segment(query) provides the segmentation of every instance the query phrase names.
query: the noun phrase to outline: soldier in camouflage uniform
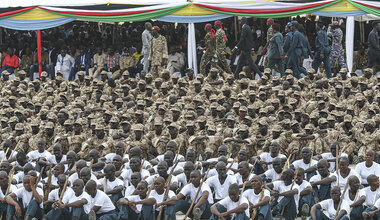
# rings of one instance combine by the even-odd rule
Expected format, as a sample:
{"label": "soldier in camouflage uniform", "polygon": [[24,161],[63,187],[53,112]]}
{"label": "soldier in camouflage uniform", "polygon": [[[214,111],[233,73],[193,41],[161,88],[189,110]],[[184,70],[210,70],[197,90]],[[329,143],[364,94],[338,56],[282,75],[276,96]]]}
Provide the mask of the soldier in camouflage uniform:
{"label": "soldier in camouflage uniform", "polygon": [[216,46],[215,37],[215,31],[216,30],[212,29],[211,24],[206,24],[205,27],[206,34],[204,40],[205,45],[205,49],[203,54],[201,58],[200,67],[200,73],[206,76],[206,66],[210,63],[211,63],[213,56],[215,52],[215,44]]}
{"label": "soldier in camouflage uniform", "polygon": [[327,32],[328,38],[329,36],[332,40],[332,44],[330,58],[332,68],[337,60],[341,68],[347,68],[346,61],[345,63],[343,48],[342,44],[343,32],[339,26],[339,25],[338,21],[333,21],[331,25],[329,25]]}
{"label": "soldier in camouflage uniform", "polygon": [[150,52],[149,59],[151,62],[151,71],[153,76],[155,77],[159,77],[159,75],[164,68],[165,70],[168,60],[168,53],[167,42],[165,37],[159,34],[160,28],[154,25],[153,30],[153,39],[152,37]]}
{"label": "soldier in camouflage uniform", "polygon": [[215,27],[217,30],[215,35],[216,45],[216,54],[218,58],[218,60],[221,66],[227,73],[232,74],[232,72],[229,65],[228,65],[226,57],[226,46],[227,38],[221,22],[219,21],[215,21]]}

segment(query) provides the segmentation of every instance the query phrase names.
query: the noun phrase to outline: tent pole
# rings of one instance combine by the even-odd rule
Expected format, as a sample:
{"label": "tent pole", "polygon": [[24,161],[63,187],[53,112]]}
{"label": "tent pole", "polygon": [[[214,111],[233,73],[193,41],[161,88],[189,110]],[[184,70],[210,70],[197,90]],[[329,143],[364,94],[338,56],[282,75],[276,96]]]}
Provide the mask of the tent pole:
{"label": "tent pole", "polygon": [[189,68],[193,68],[195,76],[198,72],[197,65],[197,51],[195,33],[195,28],[194,23],[188,23],[188,39],[187,46],[188,62],[188,66]]}
{"label": "tent pole", "polygon": [[238,29],[237,20],[237,16],[234,16],[234,22],[235,36],[235,41],[238,41],[238,32],[237,27]]}
{"label": "tent pole", "polygon": [[3,44],[3,30],[0,26],[0,44]]}
{"label": "tent pole", "polygon": [[37,47],[38,63],[39,77],[41,78],[42,67],[41,64],[41,31],[39,30],[37,30]]}
{"label": "tent pole", "polygon": [[354,18],[353,16],[349,16],[348,18],[347,16],[346,29],[346,59],[348,70],[351,74],[351,72],[353,69],[353,58],[354,40],[354,35],[355,23]]}

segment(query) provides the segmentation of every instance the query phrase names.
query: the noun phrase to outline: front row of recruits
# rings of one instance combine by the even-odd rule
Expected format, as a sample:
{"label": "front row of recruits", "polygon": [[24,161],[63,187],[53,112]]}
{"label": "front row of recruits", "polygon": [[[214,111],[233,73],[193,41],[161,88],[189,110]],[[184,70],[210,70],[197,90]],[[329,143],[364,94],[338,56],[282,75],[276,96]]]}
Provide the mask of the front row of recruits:
{"label": "front row of recruits", "polygon": [[223,145],[218,148],[218,157],[202,161],[195,151],[188,150],[185,157],[178,154],[176,141],[168,141],[165,153],[148,162],[141,157],[142,153],[141,149],[136,147],[129,149],[128,155],[124,153],[125,145],[120,142],[115,145],[115,151],[100,159],[98,150],[92,149],[89,154],[90,161],[78,160],[74,152],[70,151],[64,156],[59,142],[53,146],[54,154],[50,154],[44,147],[43,140],[39,140],[38,149],[27,154],[14,152],[6,141],[0,154],[0,214],[3,219],[47,219],[51,220],[70,219],[82,220],[141,219],[147,220],[158,219],[176,219],[176,213],[181,212],[187,217],[195,219],[232,219],[239,220],[252,219],[269,220],[276,216],[281,216],[288,220],[298,217],[305,219],[309,216],[311,220],[338,219],[380,219],[380,206],[379,179],[380,165],[375,162],[375,152],[368,150],[364,162],[357,164],[355,170],[349,168],[349,161],[336,142],[331,145],[330,152],[313,156],[309,147],[304,147],[301,152],[302,158],[291,162],[291,155],[287,158],[279,153],[279,144],[275,142],[270,143],[270,152],[249,159],[246,150],[240,150],[236,159],[228,158],[227,147]]}

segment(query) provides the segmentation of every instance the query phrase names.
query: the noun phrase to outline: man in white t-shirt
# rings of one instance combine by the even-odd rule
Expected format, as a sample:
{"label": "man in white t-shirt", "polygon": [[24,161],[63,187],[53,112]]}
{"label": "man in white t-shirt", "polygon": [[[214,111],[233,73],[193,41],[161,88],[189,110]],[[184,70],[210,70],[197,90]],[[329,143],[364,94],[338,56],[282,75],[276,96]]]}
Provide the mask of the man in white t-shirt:
{"label": "man in white t-shirt", "polygon": [[43,204],[43,192],[41,188],[36,187],[35,178],[29,175],[25,175],[23,179],[23,186],[12,193],[6,197],[6,202],[9,204],[7,212],[7,219],[11,219],[14,217],[25,219],[30,220],[33,218],[42,219],[43,215],[42,202]]}
{"label": "man in white t-shirt", "polygon": [[[210,187],[205,183],[201,184],[201,174],[199,170],[193,170],[190,175],[190,183],[184,186],[180,192],[177,196],[177,202],[175,205],[175,212],[180,211],[185,214],[188,210],[190,208],[191,202],[185,200],[185,197],[190,196],[191,201],[195,201],[193,208],[190,212],[189,217],[193,217],[196,219],[208,219],[211,217],[210,206],[213,202],[212,193]],[[201,187],[197,196],[196,195],[200,186]]]}
{"label": "man in white t-shirt", "polygon": [[235,176],[231,175],[227,175],[227,168],[225,163],[221,161],[219,161],[216,165],[216,169],[218,174],[207,179],[206,182],[208,186],[214,189],[215,193],[214,201],[217,202],[223,199],[228,197],[229,192],[228,190],[230,185],[237,182]]}
{"label": "man in white t-shirt", "polygon": [[364,189],[366,196],[365,207],[367,207],[366,212],[374,211],[372,209],[372,208],[380,197],[379,182],[379,177],[373,174],[372,174],[367,177],[367,181],[369,185],[369,186],[364,188]]}
{"label": "man in white t-shirt", "polygon": [[304,170],[305,176],[307,181],[309,181],[311,177],[317,174],[316,172],[317,170],[317,162],[316,160],[312,160],[312,152],[310,147],[303,147],[301,151],[301,153],[302,159],[297,160],[292,163],[292,167],[293,165],[294,169],[301,168]]}
{"label": "man in white t-shirt", "polygon": [[[89,196],[84,190],[84,182],[80,179],[76,179],[73,184],[73,190],[69,191],[69,193],[65,192],[61,202],[57,202],[53,203],[52,208],[53,208],[47,215],[48,219],[54,220],[65,219],[75,219],[75,216],[78,220],[84,218],[89,213],[90,209],[88,202],[89,200]],[[68,185],[66,190],[70,189]]]}
{"label": "man in white t-shirt", "polygon": [[157,203],[155,199],[149,195],[149,197],[147,196],[148,186],[144,180],[138,183],[136,190],[138,194],[136,195],[127,196],[119,200],[118,204],[122,205],[118,214],[118,219],[126,220],[135,219],[143,219],[145,220],[154,219],[153,213],[153,205]]}
{"label": "man in white t-shirt", "polygon": [[[335,219],[346,220],[350,219],[345,215],[349,212],[350,208],[349,204],[345,201],[343,200],[341,204],[340,209],[338,213],[338,216],[336,216],[336,211],[335,207],[338,207],[338,205],[340,201],[341,194],[340,189],[337,185],[331,189],[331,199],[327,199],[320,202],[314,205],[311,210],[311,220],[322,220]],[[328,216],[327,217],[324,213],[325,210],[328,214]]]}
{"label": "man in white t-shirt", "polygon": [[[9,139],[8,139],[4,141],[3,145],[3,149],[4,150],[0,151],[0,160],[7,161],[9,160],[11,162],[15,160],[16,158],[17,152],[12,149],[12,141]],[[2,158],[5,156],[5,157],[3,160]],[[4,154],[7,153],[6,155]],[[9,151],[8,149],[9,147]]]}
{"label": "man in white t-shirt", "polygon": [[272,163],[273,164],[273,168],[266,170],[263,174],[259,175],[262,176],[264,180],[267,180],[267,182],[272,182],[278,180],[281,174],[282,170],[282,159],[280,158],[275,158]]}
{"label": "man in white t-shirt", "polygon": [[99,186],[101,187],[106,194],[110,197],[111,201],[115,204],[121,197],[122,199],[122,192],[124,188],[124,182],[120,179],[115,177],[115,173],[116,169],[114,165],[112,164],[107,164],[104,169],[104,172],[105,176],[97,181]]}
{"label": "man in white t-shirt", "polygon": [[367,179],[368,176],[372,174],[379,176],[380,176],[380,166],[378,163],[374,162],[375,156],[375,152],[372,150],[367,150],[365,158],[365,161],[357,164],[355,168],[355,172],[360,176],[362,185],[363,185],[366,187],[368,186]]}
{"label": "man in white t-shirt", "polygon": [[245,197],[241,197],[241,200],[240,198],[240,194],[239,185],[236,183],[229,185],[228,192],[228,196],[211,206],[211,211],[212,215],[211,219],[214,220],[225,218],[231,218],[233,214],[235,214],[235,218],[234,219],[238,220],[242,220],[249,219],[249,211],[248,207],[249,207],[248,201]]}
{"label": "man in white t-shirt", "polygon": [[[60,197],[66,181],[66,175],[64,174],[59,174],[57,178],[57,182],[58,188],[51,190],[48,196],[48,200],[44,202],[44,204],[47,208],[48,212],[51,210],[53,203],[58,202],[60,199]],[[65,196],[66,194],[70,194],[72,193],[72,189],[67,186],[65,192]]]}
{"label": "man in white t-shirt", "polygon": [[[40,138],[37,142],[37,150],[29,152],[27,155],[29,161],[32,161],[37,163],[36,171],[39,172],[41,171],[42,167],[44,167],[47,163],[46,158],[47,158],[52,155],[46,149],[45,151],[46,145],[46,141],[44,138]],[[45,167],[45,171],[46,169],[46,167]]]}
{"label": "man in white t-shirt", "polygon": [[111,200],[107,195],[107,194],[102,191],[97,189],[97,183],[93,180],[89,180],[86,185],[85,189],[86,191],[89,195],[88,200],[89,208],[90,210],[88,215],[89,219],[93,219],[95,214],[96,215],[96,219],[103,220],[113,220],[117,218],[117,213],[113,204]]}
{"label": "man in white t-shirt", "polygon": [[258,209],[257,213],[255,217],[266,220],[269,219],[273,219],[270,207],[270,194],[269,190],[265,189],[265,187],[263,187],[262,179],[260,176],[256,175],[252,178],[251,182],[252,184],[252,189],[247,189],[249,190],[244,191],[243,196],[244,197],[249,201],[250,207],[249,209],[251,213],[254,209]]}
{"label": "man in white t-shirt", "polygon": [[279,153],[280,149],[280,144],[276,141],[272,141],[269,147],[270,149],[270,153],[266,152],[262,153],[257,159],[261,160],[260,161],[259,164],[264,168],[262,169],[267,170],[273,168],[272,163],[275,158],[282,158],[286,159],[286,156],[282,154]]}
{"label": "man in white t-shirt", "polygon": [[339,142],[333,142],[330,146],[330,152],[324,153],[323,153],[320,155],[321,159],[325,159],[330,163],[329,170],[330,172],[334,170],[336,170],[336,165],[335,167],[336,161],[336,156],[338,151],[339,155],[339,159],[343,157],[347,157],[348,159],[348,155],[345,153],[339,153],[340,147],[338,143]]}
{"label": "man in white t-shirt", "polygon": [[[0,201],[1,199],[0,206],[0,211],[1,213],[6,213],[8,205],[7,204],[5,201],[5,194],[8,188],[9,183],[9,179],[8,174],[4,171],[0,171]],[[17,187],[16,186],[11,184],[8,192],[10,194],[16,191],[17,189]],[[2,215],[6,216],[4,214]]]}
{"label": "man in white t-shirt", "polygon": [[297,184],[293,182],[294,177],[295,173],[292,169],[287,169],[283,171],[280,180],[273,182],[268,184],[268,187],[272,190],[271,194],[275,197],[275,201],[273,205],[274,207],[271,213],[275,216],[283,212],[283,217],[286,219],[294,219],[297,215],[299,196],[299,188]]}
{"label": "man in white t-shirt", "polygon": [[330,194],[331,188],[332,183],[336,181],[337,179],[335,175],[334,174],[330,174],[329,169],[329,164],[326,159],[321,159],[317,164],[317,175],[313,176],[310,180],[311,186],[313,187],[314,193],[314,200],[316,203],[327,199],[330,198]]}
{"label": "man in white t-shirt", "polygon": [[304,179],[305,172],[303,168],[298,168],[298,171],[296,179],[296,184],[298,185],[299,189],[299,194],[300,198],[299,201],[299,207],[298,211],[301,215],[305,217],[309,216],[310,208],[311,208],[313,195],[312,196],[313,191],[312,187],[310,183]]}
{"label": "man in white t-shirt", "polygon": [[356,176],[350,176],[347,183],[349,186],[344,195],[343,196],[343,201],[347,201],[347,202],[350,206],[350,212],[348,213],[351,219],[362,219],[362,214],[364,211],[364,207],[363,205],[366,199],[365,189],[360,189],[360,181],[358,177]]}
{"label": "man in white t-shirt", "polygon": [[164,200],[164,196],[166,192],[165,185],[165,179],[162,177],[157,177],[155,181],[154,182],[154,190],[151,191],[150,196],[151,197],[155,198],[156,202],[155,208],[156,218],[158,217],[161,208],[165,209],[162,212],[161,216],[165,219],[167,218],[172,219],[176,219],[175,210],[174,206],[177,201],[177,199],[176,195],[173,191],[169,190],[168,195],[165,201]]}

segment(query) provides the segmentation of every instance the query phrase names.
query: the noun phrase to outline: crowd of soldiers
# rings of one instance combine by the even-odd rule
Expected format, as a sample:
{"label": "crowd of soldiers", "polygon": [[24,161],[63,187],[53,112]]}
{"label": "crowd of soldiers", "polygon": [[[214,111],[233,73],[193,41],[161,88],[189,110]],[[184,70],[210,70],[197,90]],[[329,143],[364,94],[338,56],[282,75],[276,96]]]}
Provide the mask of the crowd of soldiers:
{"label": "crowd of soldiers", "polygon": [[[245,71],[234,74],[212,67],[208,73],[195,75],[193,69],[187,69],[182,78],[151,62],[153,73],[141,74],[139,78],[132,77],[126,69],[116,79],[109,77],[106,71],[100,72],[100,79],[93,78],[78,70],[77,79],[69,82],[63,79],[63,73],[58,70],[56,78],[51,80],[46,72],[41,72],[41,78],[30,81],[23,70],[16,72],[14,80],[9,78],[10,72],[3,71],[0,83],[1,113],[0,190],[0,215],[6,219],[76,219],[80,220],[143,219],[175,219],[178,211],[194,219],[249,219],[268,220],[280,216],[290,220],[298,217],[316,219],[378,219],[380,215],[379,183],[380,167],[378,163],[380,112],[380,79],[371,68],[363,69],[363,76],[348,76],[347,69],[343,68],[329,78],[326,73],[309,68],[305,77],[298,79],[292,69],[285,69],[282,77],[273,76],[271,68],[266,68],[263,75],[257,80],[250,79]],[[222,25],[218,23],[217,41],[224,41]],[[239,43],[236,49],[240,49],[242,57],[248,58],[249,52],[242,49],[245,43]],[[243,32],[249,30],[242,18]],[[357,166],[353,169],[348,166],[352,163]],[[276,24],[273,29],[276,37]]]}

